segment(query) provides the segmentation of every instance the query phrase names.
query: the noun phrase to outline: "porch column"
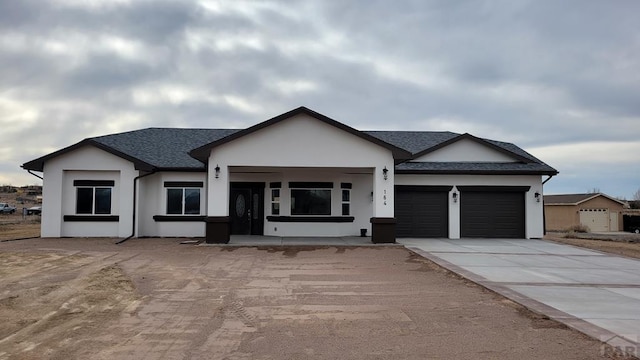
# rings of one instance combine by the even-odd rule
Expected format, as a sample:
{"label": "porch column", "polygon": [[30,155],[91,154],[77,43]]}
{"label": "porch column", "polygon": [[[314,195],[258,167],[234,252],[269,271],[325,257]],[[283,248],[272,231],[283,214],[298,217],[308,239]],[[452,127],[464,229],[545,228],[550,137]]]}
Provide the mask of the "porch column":
{"label": "porch column", "polygon": [[394,216],[394,162],[388,164],[384,164],[375,168],[373,175],[373,190],[374,194],[373,209],[373,216],[370,220],[372,226],[372,243],[395,243],[396,227],[396,220]]}
{"label": "porch column", "polygon": [[211,156],[209,160],[208,172],[207,217],[205,218],[206,226],[205,235],[206,243],[228,243],[230,239],[229,196],[229,172],[228,165],[217,163]]}

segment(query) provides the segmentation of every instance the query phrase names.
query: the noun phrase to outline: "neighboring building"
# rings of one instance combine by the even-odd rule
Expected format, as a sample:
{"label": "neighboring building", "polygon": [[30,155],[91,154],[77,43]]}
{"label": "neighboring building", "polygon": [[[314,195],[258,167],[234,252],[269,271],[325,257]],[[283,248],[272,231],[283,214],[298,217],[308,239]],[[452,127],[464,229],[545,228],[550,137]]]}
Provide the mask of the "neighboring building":
{"label": "neighboring building", "polygon": [[581,224],[588,227],[591,232],[599,232],[622,231],[623,226],[622,212],[626,204],[622,201],[616,199],[601,193],[590,193],[586,194],[576,194],[548,195],[544,196],[544,208],[545,214],[546,230],[551,231],[562,231]]}
{"label": "neighboring building", "polygon": [[32,196],[40,196],[42,193],[42,186],[36,185],[26,185],[28,186],[23,186],[22,185],[21,190],[25,195]]}
{"label": "neighboring building", "polygon": [[23,164],[24,169],[43,172],[43,196],[42,237],[52,237],[205,236],[208,242],[228,242],[231,234],[286,236],[357,236],[365,229],[374,242],[394,242],[396,237],[440,237],[444,238],[477,237],[538,238],[543,237],[542,175],[553,176],[557,171],[513,144],[447,132],[383,131],[359,131],[304,107],[300,107],[247,129],[182,129],[152,128],[86,139],[74,145]]}

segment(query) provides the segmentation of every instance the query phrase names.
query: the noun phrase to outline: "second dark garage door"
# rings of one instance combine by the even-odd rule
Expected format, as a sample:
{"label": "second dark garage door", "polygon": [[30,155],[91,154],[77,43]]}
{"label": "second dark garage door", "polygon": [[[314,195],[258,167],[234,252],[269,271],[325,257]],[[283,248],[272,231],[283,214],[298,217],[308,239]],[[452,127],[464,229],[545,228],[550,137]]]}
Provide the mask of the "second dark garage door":
{"label": "second dark garage door", "polygon": [[448,193],[452,187],[432,186],[396,186],[395,201],[396,231],[397,237],[448,237]]}
{"label": "second dark garage door", "polygon": [[460,227],[461,237],[492,238],[525,238],[525,193],[530,187],[470,187],[459,186],[460,194]]}

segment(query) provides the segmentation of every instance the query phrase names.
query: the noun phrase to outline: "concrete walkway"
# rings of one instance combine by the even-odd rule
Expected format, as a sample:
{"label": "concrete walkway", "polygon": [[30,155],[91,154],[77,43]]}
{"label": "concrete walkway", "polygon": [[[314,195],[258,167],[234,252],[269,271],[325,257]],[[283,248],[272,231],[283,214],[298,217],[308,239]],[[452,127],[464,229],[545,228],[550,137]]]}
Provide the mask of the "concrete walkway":
{"label": "concrete walkway", "polygon": [[640,355],[640,260],[633,259],[541,240],[473,239],[456,240],[440,239],[397,239],[407,248],[468,279],[499,293],[523,305],[536,312],[544,314],[584,333],[636,356]]}

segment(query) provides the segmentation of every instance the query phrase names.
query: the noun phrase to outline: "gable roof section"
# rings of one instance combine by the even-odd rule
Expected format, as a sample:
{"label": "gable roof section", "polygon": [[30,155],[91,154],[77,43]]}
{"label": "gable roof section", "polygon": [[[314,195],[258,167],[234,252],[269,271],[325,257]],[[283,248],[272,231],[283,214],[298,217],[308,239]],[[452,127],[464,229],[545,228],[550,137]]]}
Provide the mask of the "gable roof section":
{"label": "gable roof section", "polygon": [[396,162],[407,160],[411,158],[411,153],[405,149],[401,148],[361,131],[355,129],[321,114],[302,106],[290,111],[230,135],[194,149],[190,151],[190,155],[206,164],[211,150],[216,147],[253,133],[269,126],[273,125],[297,115],[302,114],[312,117],[325,123],[380,146],[384,147],[391,151]]}
{"label": "gable roof section", "polygon": [[[468,133],[460,135],[439,143],[429,148],[427,148],[415,154],[413,158],[417,158],[429,153],[436,151],[461,140],[466,139],[470,140],[482,145],[486,146],[490,148],[513,158],[516,160],[521,161],[525,163],[529,163],[534,162],[532,159],[516,152],[512,151],[513,149],[510,150],[503,146],[498,145],[498,142],[493,141],[489,141],[474,136]],[[508,143],[500,143],[505,145]]]}
{"label": "gable roof section", "polygon": [[204,165],[189,155],[189,151],[195,146],[201,145],[229,135],[240,130],[234,129],[189,129],[167,128],[148,128],[145,129],[85,139],[78,143],[26,163],[21,166],[26,170],[43,171],[44,163],[48,160],[88,145],[94,146],[112,154],[133,162],[136,169],[145,171],[149,171],[162,169],[167,170],[205,170]]}
{"label": "gable roof section", "polygon": [[107,152],[133,162],[136,169],[145,170],[151,170],[153,166],[138,159],[136,159],[129,155],[94,141],[92,138],[87,138],[75,144],[41,157],[25,163],[21,167],[26,170],[39,171],[43,171],[44,163],[49,160],[64,154],[75,150],[85,146],[94,146]]}
{"label": "gable roof section", "polygon": [[411,152],[414,159],[463,139],[470,139],[514,158],[514,162],[510,163],[488,162],[422,162],[410,161],[399,164],[395,167],[397,173],[412,174],[468,174],[539,175],[557,175],[558,171],[512,143],[503,142],[489,139],[478,138],[469,134],[459,134],[451,132],[405,131],[367,131],[365,132]]}
{"label": "gable roof section", "polygon": [[625,202],[619,200],[602,193],[585,193],[583,194],[571,194],[549,195],[544,195],[544,201],[545,205],[578,205],[587,201],[595,198],[601,196],[618,203],[625,205]]}

